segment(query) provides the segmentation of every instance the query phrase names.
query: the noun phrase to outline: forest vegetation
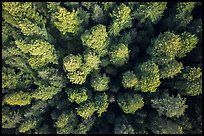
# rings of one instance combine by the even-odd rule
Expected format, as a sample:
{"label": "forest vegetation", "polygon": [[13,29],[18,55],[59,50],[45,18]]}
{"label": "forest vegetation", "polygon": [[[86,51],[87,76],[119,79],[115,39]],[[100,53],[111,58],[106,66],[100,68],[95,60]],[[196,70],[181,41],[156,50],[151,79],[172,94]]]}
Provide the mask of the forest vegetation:
{"label": "forest vegetation", "polygon": [[2,134],[9,134],[202,134],[202,11],[202,2],[2,2]]}

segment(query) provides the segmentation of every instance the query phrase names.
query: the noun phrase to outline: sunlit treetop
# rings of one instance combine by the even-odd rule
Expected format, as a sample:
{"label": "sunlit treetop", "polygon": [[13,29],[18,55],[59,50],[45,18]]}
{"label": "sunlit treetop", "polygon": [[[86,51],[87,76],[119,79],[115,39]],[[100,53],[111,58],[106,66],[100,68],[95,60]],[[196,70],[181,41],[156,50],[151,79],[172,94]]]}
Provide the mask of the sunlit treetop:
{"label": "sunlit treetop", "polygon": [[3,2],[2,5],[3,10],[7,12],[11,15],[13,20],[18,21],[24,20],[25,18],[29,18],[27,19],[34,21],[32,22],[36,22],[39,25],[44,26],[46,22],[47,21],[43,18],[44,17],[40,15],[35,6],[32,5],[32,2]]}
{"label": "sunlit treetop", "polygon": [[38,69],[48,64],[49,63],[58,64],[58,62],[56,52],[54,46],[48,42],[40,39],[41,40],[32,40],[31,42],[27,43],[27,42],[23,40],[19,40],[15,41],[15,45],[16,44],[18,48],[20,48],[22,52],[31,54],[30,55],[30,59],[29,57],[28,61],[30,65],[33,69]]}
{"label": "sunlit treetop", "polygon": [[122,80],[122,85],[126,88],[131,88],[135,86],[137,86],[138,82],[138,80],[136,76],[133,72],[134,71],[125,71],[127,72],[123,73]]}
{"label": "sunlit treetop", "polygon": [[99,74],[93,74],[91,78],[91,82],[90,80],[91,83],[92,88],[93,87],[95,91],[105,91],[109,89],[108,83],[110,82],[110,78],[104,73],[103,75]]}
{"label": "sunlit treetop", "polygon": [[182,72],[182,77],[187,80],[190,81],[196,80],[197,79],[201,77],[202,75],[202,71],[200,67],[195,68],[197,67],[192,67],[188,66],[186,67],[185,68]]}
{"label": "sunlit treetop", "polygon": [[186,66],[188,67],[185,67],[181,74],[177,77],[179,78],[175,80],[177,81],[173,84],[173,88],[179,90],[179,92],[185,95],[192,96],[197,96],[201,94],[202,94],[202,72],[200,67],[192,67]]}
{"label": "sunlit treetop", "polygon": [[67,124],[72,125],[70,124],[74,121],[72,120],[76,120],[76,116],[74,112],[73,114],[73,111],[68,111],[70,112],[64,112],[58,117],[56,122],[55,123],[56,127],[58,128],[62,128],[66,126]]}
{"label": "sunlit treetop", "polygon": [[63,68],[67,71],[69,72],[73,72],[80,68],[82,64],[82,56],[80,55],[73,55],[71,54],[69,55],[64,58],[63,59]]}
{"label": "sunlit treetop", "polygon": [[95,96],[95,104],[97,109],[98,117],[101,117],[102,115],[102,113],[107,112],[107,109],[109,105],[108,100],[108,96],[105,92],[103,93],[97,93]]}
{"label": "sunlit treetop", "polygon": [[176,5],[176,14],[175,19],[174,21],[181,26],[185,27],[186,25],[190,23],[190,22],[193,18],[191,14],[191,13],[195,7],[196,6],[196,2],[178,2]]}
{"label": "sunlit treetop", "polygon": [[160,78],[164,79],[167,78],[172,78],[178,74],[179,73],[181,73],[181,71],[183,68],[183,64],[180,62],[176,62],[178,61],[174,60],[170,62],[165,65],[162,66],[159,70]]}
{"label": "sunlit treetop", "polygon": [[120,93],[117,98],[117,102],[119,106],[123,111],[123,112],[128,113],[134,114],[137,110],[142,108],[144,105],[143,97],[141,95],[137,94],[132,94],[125,92],[127,93]]}
{"label": "sunlit treetop", "polygon": [[70,12],[65,9],[67,8],[59,7],[57,11],[57,12],[52,13],[52,18],[53,18],[52,20],[54,24],[60,32],[64,35],[68,33],[71,33],[75,35],[79,34],[79,33],[84,30],[82,30],[82,24],[83,20],[79,17],[78,12],[73,9],[74,10]]}
{"label": "sunlit treetop", "polygon": [[184,114],[185,110],[185,109],[189,106],[185,104],[186,100],[187,99],[183,98],[178,94],[178,95],[174,97],[175,96],[170,96],[168,95],[170,94],[166,93],[164,94],[163,94],[161,98],[156,98],[151,100],[151,104],[153,108],[156,108],[158,113],[159,113],[160,117],[162,115],[164,115],[168,117],[176,117],[178,118]]}
{"label": "sunlit treetop", "polygon": [[92,101],[85,101],[85,102],[79,105],[80,106],[76,108],[76,111],[78,115],[84,119],[86,119],[90,118],[97,109],[94,102]]}
{"label": "sunlit treetop", "polygon": [[88,93],[86,88],[75,88],[73,89],[69,89],[66,91],[68,98],[70,102],[77,102],[75,103],[79,104],[87,100],[88,98]]}
{"label": "sunlit treetop", "polygon": [[94,52],[88,51],[84,53],[84,60],[85,64],[84,62],[84,67],[86,67],[86,69],[90,69],[90,71],[96,70],[99,69],[99,66],[101,62],[100,58],[101,57]]}
{"label": "sunlit treetop", "polygon": [[166,8],[167,2],[137,2],[135,5],[134,3],[135,7],[135,11],[133,11],[133,14],[134,18],[138,19],[141,23],[143,23],[148,20],[149,21],[150,21],[155,24],[160,20],[163,15],[163,13]]}
{"label": "sunlit treetop", "polygon": [[115,36],[119,35],[119,32],[124,29],[128,27],[131,27],[132,25],[131,9],[129,7],[122,3],[123,4],[121,4],[117,7],[115,7],[113,11],[110,15],[110,16],[112,19],[112,23],[110,24],[108,34],[109,32],[110,36]]}
{"label": "sunlit treetop", "polygon": [[111,46],[109,57],[110,57],[110,61],[113,65],[120,66],[124,65],[126,62],[127,64],[127,62],[129,58],[129,52],[128,45],[126,45],[122,43],[121,43],[117,45],[116,45],[112,47]]}
{"label": "sunlit treetop", "polygon": [[152,38],[151,44],[148,48],[146,52],[151,56],[156,63],[161,65],[166,63],[174,59],[176,55],[181,48],[181,38],[177,35],[169,31],[167,31],[163,33],[158,34],[160,35],[153,39]]}
{"label": "sunlit treetop", "polygon": [[178,52],[176,56],[179,58],[183,58],[184,57],[195,48],[197,43],[198,43],[199,39],[193,34],[191,34],[188,32],[184,32],[180,35],[181,39],[181,48]]}
{"label": "sunlit treetop", "polygon": [[82,44],[87,47],[92,49],[97,52],[99,52],[105,48],[106,48],[109,42],[108,33],[106,31],[106,26],[102,25],[103,24],[99,24],[94,26],[89,30],[86,30],[83,35],[81,35]]}
{"label": "sunlit treetop", "polygon": [[156,92],[157,88],[161,83],[160,81],[160,77],[158,65],[157,65],[152,61],[148,61],[144,62],[140,64],[136,67],[135,72],[138,78],[139,84],[138,86],[135,86],[135,90],[141,90],[143,92]]}
{"label": "sunlit treetop", "polygon": [[27,105],[31,103],[31,94],[27,93],[29,92],[18,91],[20,92],[16,92],[12,94],[11,94],[4,99],[4,101],[8,104],[12,106],[15,105],[23,106]]}

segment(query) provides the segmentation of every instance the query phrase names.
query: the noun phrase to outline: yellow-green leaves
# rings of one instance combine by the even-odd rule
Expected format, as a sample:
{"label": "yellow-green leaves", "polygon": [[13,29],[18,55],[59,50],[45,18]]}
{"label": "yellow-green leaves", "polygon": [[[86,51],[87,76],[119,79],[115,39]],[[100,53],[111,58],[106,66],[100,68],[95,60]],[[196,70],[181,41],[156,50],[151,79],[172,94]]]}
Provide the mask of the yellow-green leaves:
{"label": "yellow-green leaves", "polygon": [[90,101],[87,101],[83,103],[79,105],[80,106],[76,108],[76,110],[77,114],[83,118],[83,119],[87,119],[90,118],[97,109],[94,102]]}
{"label": "yellow-green leaves", "polygon": [[38,122],[37,121],[33,119],[30,119],[26,121],[21,124],[18,129],[19,129],[19,132],[24,133],[30,130],[35,128],[36,127]]}
{"label": "yellow-green leaves", "polygon": [[140,2],[136,4],[135,10],[133,14],[134,18],[138,19],[141,23],[143,23],[147,20],[150,21],[155,24],[160,20],[163,15],[163,13],[166,8],[167,2]]}
{"label": "yellow-green leaves", "polygon": [[126,88],[131,88],[138,85],[138,80],[136,76],[133,72],[134,71],[125,71],[127,72],[123,73],[122,81],[122,85]]}
{"label": "yellow-green leaves", "polygon": [[160,79],[159,71],[158,67],[155,63],[151,61],[146,61],[148,62],[144,62],[137,67],[136,69],[136,73],[138,76],[139,83],[139,87],[134,89],[138,90],[141,90],[143,92],[156,92],[157,88],[161,83],[159,79]]}
{"label": "yellow-green leaves", "polygon": [[126,45],[122,43],[119,44],[114,46],[113,46],[109,55],[110,57],[110,62],[115,65],[117,66],[121,66],[125,64],[127,62],[129,58],[129,54],[128,45]]}
{"label": "yellow-green leaves", "polygon": [[179,73],[181,73],[181,71],[183,68],[183,64],[179,62],[178,62],[175,60],[172,61],[163,66],[159,69],[160,77],[161,78],[163,79],[168,78],[172,78],[178,74]]}
{"label": "yellow-green leaves", "polygon": [[108,100],[108,96],[109,95],[105,94],[105,92],[103,93],[97,93],[95,96],[95,104],[97,109],[98,117],[101,117],[102,115],[102,113],[106,112],[109,105]]}
{"label": "yellow-green leaves", "polygon": [[14,69],[6,68],[7,67],[2,67],[2,89],[12,89],[16,88],[16,86],[18,82],[18,77],[15,73]]}
{"label": "yellow-green leaves", "polygon": [[70,54],[70,55],[65,57],[63,60],[63,65],[65,70],[69,72],[73,72],[80,68],[82,64],[82,59],[81,55],[74,55]]}
{"label": "yellow-green leaves", "polygon": [[18,92],[16,92],[6,97],[5,100],[6,103],[12,106],[15,105],[23,106],[27,105],[31,103],[31,99],[32,97],[31,93],[20,91]]}
{"label": "yellow-green leaves", "polygon": [[123,3],[112,11],[114,12],[109,15],[112,17],[112,22],[109,27],[109,32],[108,32],[111,36],[115,36],[119,35],[119,32],[124,29],[128,27],[131,27],[132,25],[132,18],[130,14],[131,13],[131,9]]}
{"label": "yellow-green leaves", "polygon": [[54,46],[49,43],[49,42],[42,40],[34,40],[30,42],[32,43],[28,43],[23,40],[14,41],[19,49],[20,48],[22,52],[31,54],[30,55],[30,59],[29,57],[28,61],[30,65],[33,69],[38,69],[48,64],[49,63],[57,64],[58,62],[57,58],[58,58],[55,51]]}
{"label": "yellow-green leaves", "polygon": [[164,115],[168,117],[176,117],[178,118],[184,114],[185,110],[188,106],[189,105],[185,105],[186,99],[181,97],[179,94],[175,97],[174,96],[170,96],[168,95],[170,94],[166,93],[160,98],[156,98],[151,100],[151,104],[153,108],[156,108],[158,113],[159,113],[160,117],[162,115]]}
{"label": "yellow-green leaves", "polygon": [[57,128],[62,128],[66,126],[67,124],[71,125],[72,121],[75,120],[75,116],[76,116],[72,111],[70,112],[64,112],[57,118],[56,125]]}
{"label": "yellow-green leaves", "polygon": [[58,88],[53,86],[48,86],[42,85],[38,87],[39,88],[35,90],[32,95],[33,98],[41,100],[45,100],[52,99],[54,95],[55,95],[62,90],[60,89],[62,88]]}
{"label": "yellow-green leaves", "polygon": [[84,54],[83,59],[81,55],[73,55],[71,54],[65,57],[63,60],[64,70],[69,73],[67,73],[67,78],[74,84],[83,84],[86,80],[87,75],[91,72],[98,69],[99,67],[100,61],[101,63],[100,58],[96,53],[92,52],[89,50],[85,51]]}
{"label": "yellow-green leaves", "polygon": [[47,35],[47,31],[45,27],[42,28],[40,27],[36,24],[32,22],[27,19],[24,20],[24,21],[19,24],[19,28],[20,28],[22,33],[26,36],[35,36],[33,35],[43,36],[42,38],[48,39],[46,38],[48,38]]}
{"label": "yellow-green leaves", "polygon": [[71,12],[67,11],[65,8],[61,7],[59,7],[57,12],[53,13],[52,15],[54,23],[54,24],[64,36],[67,33],[78,34],[81,29],[82,29],[81,26],[83,21],[79,18],[78,13],[79,12],[74,10]]}
{"label": "yellow-green leaves", "polygon": [[94,74],[96,75],[92,75],[91,81],[89,82],[91,82],[91,86],[93,87],[95,91],[105,91],[109,89],[108,84],[110,82],[110,78],[105,75],[107,74],[100,75],[102,74]]}
{"label": "yellow-green leaves", "polygon": [[[39,25],[40,25],[44,26],[46,22],[46,21],[43,17],[43,16],[38,13],[36,7],[32,5],[32,2],[4,2],[3,4],[2,2],[2,7],[4,11],[8,12],[17,23],[20,23],[17,21],[22,21],[26,18],[30,19],[28,20],[33,20],[35,22]],[[6,17],[5,20],[7,20]]]}
{"label": "yellow-green leaves", "polygon": [[71,110],[72,111],[63,111],[62,114],[59,115],[55,123],[55,125],[57,129],[57,134],[69,134],[73,133],[74,129],[76,126],[78,122],[78,120],[75,113]]}
{"label": "yellow-green leaves", "polygon": [[66,91],[68,98],[70,102],[77,102],[75,103],[79,104],[87,100],[88,98],[88,93],[86,88],[75,88],[73,89],[69,89]]}
{"label": "yellow-green leaves", "polygon": [[127,92],[125,93],[119,93],[118,97],[117,98],[117,102],[120,107],[123,111],[123,112],[128,113],[134,114],[137,110],[142,108],[144,105],[143,97],[141,95],[137,94],[127,93]]}
{"label": "yellow-green leaves", "polygon": [[175,57],[178,52],[181,48],[181,38],[177,35],[168,31],[165,32],[160,34],[159,35],[159,36],[153,39],[152,42],[152,43],[147,50],[147,53],[151,55],[152,59],[156,63],[160,65],[167,63],[172,60],[176,58]]}
{"label": "yellow-green leaves", "polygon": [[180,37],[181,37],[181,48],[178,52],[176,56],[179,58],[182,58],[186,56],[187,54],[188,53],[193,49],[195,48],[197,43],[198,43],[199,39],[194,35],[189,33],[190,32],[183,32]]}
{"label": "yellow-green leaves", "polygon": [[100,24],[93,26],[90,30],[86,30],[82,36],[81,35],[82,44],[86,46],[91,49],[92,49],[97,52],[99,52],[105,48],[108,44],[109,43],[108,34],[106,31],[106,26],[102,25],[103,24]]}
{"label": "yellow-green leaves", "polygon": [[96,53],[88,51],[88,53],[87,51],[84,55],[84,60],[85,62],[84,67],[87,67],[85,68],[90,69],[90,71],[96,70],[99,69],[99,65],[101,62],[100,58],[97,54],[96,56]]}
{"label": "yellow-green leaves", "polygon": [[84,69],[84,71],[83,71],[79,69],[80,70],[78,70],[74,72],[67,73],[67,77],[72,84],[77,84],[81,85],[82,84],[86,81],[87,74]]}
{"label": "yellow-green leaves", "polygon": [[193,10],[195,6],[196,2],[178,2],[176,5],[176,14],[174,20],[179,26],[183,26],[184,27],[188,24],[189,24],[192,19],[193,19],[191,13]]}
{"label": "yellow-green leaves", "polygon": [[202,94],[202,72],[200,67],[192,67],[189,66],[185,67],[181,74],[177,77],[179,78],[175,78],[174,83],[172,85],[173,88],[179,90],[182,94],[192,96],[196,96],[200,94]]}

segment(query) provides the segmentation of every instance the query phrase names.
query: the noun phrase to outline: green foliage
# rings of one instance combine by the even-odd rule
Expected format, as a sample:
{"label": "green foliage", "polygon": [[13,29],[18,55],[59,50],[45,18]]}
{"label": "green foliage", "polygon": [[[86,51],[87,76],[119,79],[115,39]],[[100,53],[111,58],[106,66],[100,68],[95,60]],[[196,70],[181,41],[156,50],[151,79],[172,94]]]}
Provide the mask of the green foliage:
{"label": "green foliage", "polygon": [[45,100],[52,99],[54,95],[56,95],[59,91],[60,93],[61,89],[53,86],[40,85],[42,86],[40,86],[32,93],[32,97],[39,100]]}
{"label": "green foliage", "polygon": [[181,73],[176,79],[175,77],[175,81],[174,81],[171,86],[175,89],[179,90],[182,94],[192,96],[196,96],[200,94],[202,94],[202,72],[200,67],[192,67],[188,66],[186,67],[185,67],[183,71]]}
{"label": "green foliage", "polygon": [[183,130],[182,126],[178,124],[167,118],[158,116],[159,115],[155,115],[151,117],[150,118],[150,125],[147,127],[155,134],[183,134]]}
{"label": "green foliage", "polygon": [[19,111],[15,111],[11,110],[12,109],[8,107],[4,107],[3,109],[2,107],[2,128],[7,128],[9,129],[14,128],[18,125],[16,124],[19,124],[22,119],[22,117]]}
{"label": "green foliage", "polygon": [[171,3],[163,2],[2,2],[2,134],[9,134],[122,134],[202,134],[202,19],[202,2],[175,2]]}
{"label": "green foliage", "polygon": [[151,42],[151,44],[147,50],[147,52],[150,56],[151,54],[152,59],[156,64],[161,65],[168,63],[168,62],[173,60],[178,52],[181,48],[181,38],[177,35],[171,32],[167,31],[163,33],[160,33],[158,37],[154,38]]}
{"label": "green foliage", "polygon": [[24,133],[33,129],[36,128],[38,122],[37,121],[33,119],[30,119],[22,123],[19,127],[20,128],[18,128],[20,133]]}
{"label": "green foliage", "polygon": [[98,117],[101,117],[102,115],[102,113],[106,112],[109,105],[108,100],[108,95],[104,93],[99,93],[101,94],[97,93],[95,96],[95,104],[97,109]]}
{"label": "green foliage", "polygon": [[106,31],[106,27],[104,25],[100,24],[93,26],[90,30],[86,30],[81,36],[82,43],[83,45],[88,47],[88,48],[92,49],[97,52],[99,52],[105,48],[106,48],[109,42],[108,35],[108,33]]}
{"label": "green foliage", "polygon": [[143,23],[147,20],[150,21],[155,24],[160,20],[163,15],[163,13],[166,8],[167,2],[140,2],[136,4],[134,5],[136,5],[135,10],[133,13],[134,18],[138,19],[141,23]]}
{"label": "green foliage", "polygon": [[33,6],[31,2],[4,2],[3,4],[2,2],[2,7],[4,11],[8,12],[13,18],[12,19],[16,20],[14,21],[19,21],[25,19],[23,18],[27,18],[35,22],[40,25],[44,25],[46,22],[45,18],[44,20],[42,16],[43,15],[40,15],[37,11],[36,7]]}
{"label": "green foliage", "polygon": [[30,58],[28,60],[30,66],[34,69],[38,69],[48,64],[49,63],[58,64],[57,56],[55,52],[54,46],[47,42],[43,40],[34,40],[30,42],[32,43],[27,43],[23,40],[14,41],[19,49],[20,48],[22,52],[31,54],[30,55]]}
{"label": "green foliage", "polygon": [[111,51],[109,55],[110,57],[110,61],[113,65],[120,66],[124,65],[128,60],[129,58],[129,52],[128,45],[122,44],[124,43],[119,43],[121,44],[116,45],[111,48]]}
{"label": "green foliage", "polygon": [[29,107],[29,108],[26,112],[25,110],[24,117],[28,118],[39,117],[43,115],[43,113],[47,112],[46,111],[46,107],[47,109],[48,105],[47,101],[38,101],[34,103],[33,102],[31,107]]}
{"label": "green foliage", "polygon": [[78,115],[84,119],[86,119],[90,118],[97,109],[94,102],[92,101],[85,101],[85,102],[79,105],[80,106],[76,108],[77,115]]}
{"label": "green foliage", "polygon": [[45,39],[49,38],[47,36],[47,32],[45,27],[42,28],[40,27],[36,24],[28,20],[24,20],[24,23],[23,21],[20,25],[19,23],[19,28],[20,28],[22,33],[26,36],[30,36],[37,35],[44,37]]}
{"label": "green foliage", "polygon": [[117,98],[117,102],[120,107],[123,111],[123,112],[128,113],[134,114],[137,110],[142,108],[144,105],[143,97],[141,95],[137,94],[132,94],[125,92],[127,93],[120,93]]}
{"label": "green foliage", "polygon": [[92,75],[91,79],[90,83],[91,81],[91,86],[93,87],[95,91],[105,91],[109,89],[108,84],[110,82],[110,78],[106,76],[105,72],[103,75],[95,73],[97,74],[93,75]]}
{"label": "green foliage", "polygon": [[138,67],[136,69],[136,75],[139,75],[137,76],[138,78],[139,84],[138,88],[136,85],[135,88],[137,90],[141,90],[143,92],[156,92],[158,86],[161,84],[160,79],[159,71],[158,67],[155,63],[151,61],[146,61],[148,62],[144,62],[138,65]]}
{"label": "green foliage", "polygon": [[2,67],[2,89],[7,89],[5,88],[9,89],[13,89],[17,87],[16,86],[18,82],[18,77],[15,73],[14,69],[6,68],[7,67]]}
{"label": "green foliage", "polygon": [[56,125],[57,128],[61,128],[65,127],[69,122],[70,126],[76,119],[76,115],[71,111],[72,112],[65,112],[63,113],[57,118]]}
{"label": "green foliage", "polygon": [[73,132],[73,134],[87,134],[87,132],[91,129],[95,122],[96,118],[94,117],[92,117],[88,119],[82,121]]}
{"label": "green foliage", "polygon": [[99,23],[103,23],[105,20],[105,16],[103,12],[103,10],[99,5],[95,5],[93,8],[93,12],[91,17],[93,21],[99,24]]}
{"label": "green foliage", "polygon": [[179,73],[181,73],[181,71],[183,68],[183,64],[179,62],[178,62],[175,60],[172,61],[167,64],[163,66],[159,69],[160,78],[164,79],[167,78],[172,78],[178,74]]}
{"label": "green foliage", "polygon": [[123,116],[117,118],[115,123],[114,134],[134,134],[135,133],[133,127],[128,123],[127,119]]}
{"label": "green foliage", "polygon": [[67,11],[66,8],[61,7],[57,7],[58,11],[54,13],[52,13],[53,22],[57,29],[59,29],[60,32],[64,35],[68,33],[77,34],[81,32],[82,30],[81,23],[82,25],[83,20],[79,17],[78,13],[79,12],[74,10],[71,12]]}
{"label": "green foliage", "polygon": [[[47,68],[43,68],[38,71],[38,77],[39,77],[43,80],[41,81],[48,82],[45,84],[50,84],[48,85],[53,86],[60,89],[61,88],[63,88],[65,84],[65,81],[63,76],[59,71],[59,70],[52,67],[45,67]],[[35,82],[36,84],[41,85],[39,82],[39,84],[36,82]]]}
{"label": "green foliage", "polygon": [[99,69],[99,64],[101,63],[100,58],[97,54],[96,56],[96,53],[89,51],[85,54],[84,55],[84,62],[85,60],[84,68],[85,66],[87,70],[88,69],[91,71]]}
{"label": "green foliage", "polygon": [[79,84],[80,85],[84,83],[86,81],[87,73],[86,71],[83,71],[79,69],[80,70],[78,70],[74,72],[68,73],[67,76],[68,80],[69,79],[71,83],[75,84]]}
{"label": "green foliage", "polygon": [[82,64],[82,59],[81,55],[75,55],[71,54],[69,55],[64,58],[63,57],[63,62],[64,66],[63,64],[65,70],[69,72],[73,72],[80,68]]}
{"label": "green foliage", "polygon": [[17,92],[16,92],[6,97],[4,100],[7,104],[12,105],[10,106],[17,105],[22,106],[27,105],[31,103],[31,98],[32,98],[30,93],[21,91]]}
{"label": "green foliage", "polygon": [[115,8],[114,9],[112,13],[111,12],[110,16],[112,19],[112,21],[109,27],[109,29],[108,33],[112,36],[118,36],[120,31],[128,27],[131,27],[132,25],[131,9],[129,7],[122,3],[123,4],[121,4]]}
{"label": "green foliage", "polygon": [[74,129],[76,126],[78,122],[78,120],[76,114],[72,111],[63,111],[57,118],[55,124],[55,125],[57,129],[57,134],[69,134],[73,133]]}
{"label": "green foliage", "polygon": [[183,98],[178,94],[176,97],[172,96],[168,96],[170,95],[166,93],[161,96],[162,97],[156,98],[151,100],[151,104],[153,108],[156,108],[158,113],[159,113],[160,117],[162,115],[164,115],[168,117],[176,117],[178,118],[184,114],[185,110],[188,106],[189,105],[185,105],[186,99],[187,98]]}
{"label": "green foliage", "polygon": [[40,36],[46,39],[48,38],[47,33],[47,31],[45,27],[46,20],[43,17],[43,16],[38,13],[37,8],[38,7],[34,6],[31,2],[5,2],[2,4],[3,10],[3,16],[4,20],[12,26],[20,29],[22,33],[26,36],[35,36],[33,35]]}
{"label": "green foliage", "polygon": [[177,25],[184,27],[188,24],[189,24],[192,19],[193,19],[191,13],[193,10],[195,6],[196,2],[178,2],[176,5],[176,13],[174,21],[175,21]]}
{"label": "green foliage", "polygon": [[175,55],[179,58],[182,58],[186,56],[186,54],[190,52],[191,50],[195,48],[197,43],[198,43],[198,38],[194,35],[191,34],[187,32],[185,32],[181,34],[181,49],[179,50],[177,55]]}
{"label": "green foliage", "polygon": [[88,93],[86,88],[73,88],[75,89],[70,89],[67,91],[66,92],[68,96],[69,101],[72,102],[77,102],[75,103],[79,104],[87,100],[88,98]]}
{"label": "green foliage", "polygon": [[122,85],[126,88],[131,88],[135,86],[137,86],[138,82],[138,80],[136,76],[133,72],[134,71],[125,71],[127,72],[123,73]]}

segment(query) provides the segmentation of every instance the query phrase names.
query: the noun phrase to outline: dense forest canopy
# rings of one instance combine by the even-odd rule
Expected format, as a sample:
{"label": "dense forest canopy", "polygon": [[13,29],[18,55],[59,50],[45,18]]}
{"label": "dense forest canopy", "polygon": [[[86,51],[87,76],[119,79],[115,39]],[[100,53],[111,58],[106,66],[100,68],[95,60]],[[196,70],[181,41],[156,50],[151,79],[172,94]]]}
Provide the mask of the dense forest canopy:
{"label": "dense forest canopy", "polygon": [[2,2],[2,133],[31,134],[202,134],[202,11],[202,2]]}

